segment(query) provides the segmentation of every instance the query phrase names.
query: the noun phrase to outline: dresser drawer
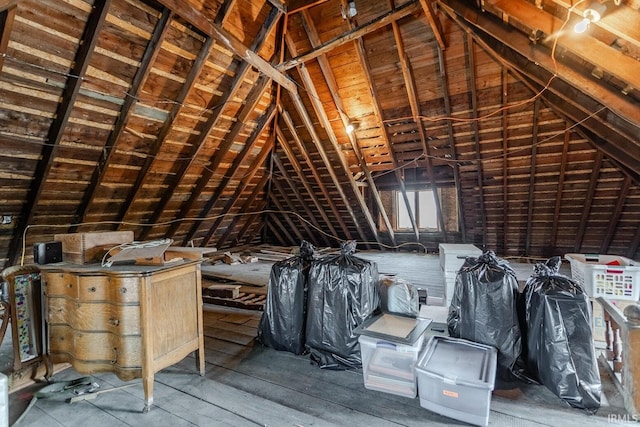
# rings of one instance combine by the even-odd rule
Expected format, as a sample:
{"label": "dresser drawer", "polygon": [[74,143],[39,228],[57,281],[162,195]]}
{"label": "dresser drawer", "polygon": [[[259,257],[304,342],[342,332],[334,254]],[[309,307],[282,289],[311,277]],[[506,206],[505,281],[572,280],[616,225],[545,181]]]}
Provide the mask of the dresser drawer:
{"label": "dresser drawer", "polygon": [[57,325],[65,324],[79,331],[101,331],[119,335],[140,335],[140,307],[136,305],[121,305],[101,303],[81,303],[71,299],[58,297],[59,298],[49,298],[48,309],[48,323]]}
{"label": "dresser drawer", "polygon": [[49,297],[63,296],[81,301],[109,302],[114,303],[135,303],[139,302],[139,287],[138,283],[139,279],[135,277],[120,277],[87,275],[79,276],[80,275],[61,272],[45,273],[46,293]]}
{"label": "dresser drawer", "polygon": [[58,353],[65,353],[73,359],[84,361],[103,362],[124,367],[142,367],[141,336],[120,336],[105,332],[93,332],[89,333],[77,331],[68,326],[60,325],[52,325],[50,331],[50,352],[53,356]]}

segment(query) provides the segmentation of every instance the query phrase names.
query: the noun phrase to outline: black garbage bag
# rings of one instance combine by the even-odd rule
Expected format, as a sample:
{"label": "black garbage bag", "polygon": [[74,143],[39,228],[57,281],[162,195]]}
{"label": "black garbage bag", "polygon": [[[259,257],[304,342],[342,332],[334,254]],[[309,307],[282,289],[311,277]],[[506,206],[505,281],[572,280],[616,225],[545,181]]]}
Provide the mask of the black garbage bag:
{"label": "black garbage bag", "polygon": [[493,251],[485,251],[480,257],[468,257],[456,275],[456,281],[447,319],[449,336],[460,338],[495,347],[498,351],[496,382],[501,387],[517,379],[528,381],[524,372],[524,363],[520,358],[522,350],[522,343],[517,310],[518,285],[515,273],[505,260],[498,258]]}
{"label": "black garbage bag", "polygon": [[314,255],[314,247],[310,242],[302,241],[299,255],[274,263],[272,267],[268,284],[268,288],[264,311],[259,323],[257,338],[262,343],[277,350],[289,351],[295,354],[302,354],[305,350],[305,329],[307,285],[307,278],[310,265]]}
{"label": "black garbage bag", "polygon": [[379,305],[378,276],[377,263],[354,256],[356,241],[349,241],[342,244],[341,253],[337,255],[330,255],[314,260],[309,271],[306,337],[306,342],[312,362],[325,369],[345,369],[350,367],[359,368],[362,362],[358,337],[353,331],[375,312]]}
{"label": "black garbage bag", "polygon": [[544,385],[572,407],[583,409],[590,413],[595,413],[600,406],[602,388],[592,333],[591,308],[588,296],[578,282],[559,273],[560,257],[554,257],[545,264],[536,264],[534,273],[528,280],[525,287],[527,328],[527,359],[529,370]]}
{"label": "black garbage bag", "polygon": [[419,313],[419,297],[417,289],[403,279],[393,276],[385,275],[380,277],[379,283],[380,295],[380,308],[383,312],[387,313],[413,317],[417,317]]}

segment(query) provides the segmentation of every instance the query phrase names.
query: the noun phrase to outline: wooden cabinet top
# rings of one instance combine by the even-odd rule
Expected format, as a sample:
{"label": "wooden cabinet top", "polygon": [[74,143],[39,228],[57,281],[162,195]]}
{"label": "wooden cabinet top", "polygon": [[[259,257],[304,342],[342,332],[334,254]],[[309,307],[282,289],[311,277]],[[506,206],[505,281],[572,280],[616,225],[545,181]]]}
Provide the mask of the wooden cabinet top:
{"label": "wooden cabinet top", "polygon": [[40,266],[41,271],[45,273],[72,273],[78,275],[88,275],[86,276],[99,275],[103,276],[107,275],[120,276],[128,275],[145,276],[180,268],[187,266],[200,264],[203,260],[188,260],[173,262],[162,265],[115,264],[109,267],[98,264],[76,264],[61,262],[63,263],[48,264]]}

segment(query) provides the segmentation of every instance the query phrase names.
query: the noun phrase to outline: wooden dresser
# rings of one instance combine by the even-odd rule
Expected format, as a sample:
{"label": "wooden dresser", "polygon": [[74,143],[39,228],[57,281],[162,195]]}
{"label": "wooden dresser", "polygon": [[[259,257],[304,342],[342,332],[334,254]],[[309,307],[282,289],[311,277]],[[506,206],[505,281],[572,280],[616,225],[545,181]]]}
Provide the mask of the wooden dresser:
{"label": "wooden dresser", "polygon": [[201,279],[200,262],[191,260],[164,266],[116,265],[112,266],[59,264],[42,266],[42,276],[45,289],[45,312],[48,334],[48,355],[51,363],[69,362],[80,374],[112,372],[125,381],[142,377],[145,397],[144,413],[153,405],[153,384],[155,372],[178,362],[196,350],[196,362],[200,375],[204,375],[204,358]]}

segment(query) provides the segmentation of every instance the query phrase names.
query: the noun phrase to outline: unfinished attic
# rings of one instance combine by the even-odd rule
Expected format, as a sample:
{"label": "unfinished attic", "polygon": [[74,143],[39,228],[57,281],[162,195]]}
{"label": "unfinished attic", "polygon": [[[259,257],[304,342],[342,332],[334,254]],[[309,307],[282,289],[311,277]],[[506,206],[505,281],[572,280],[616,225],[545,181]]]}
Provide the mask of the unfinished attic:
{"label": "unfinished attic", "polygon": [[[180,313],[198,320],[199,342],[188,344],[200,364],[177,357],[143,369],[156,372],[157,405],[164,405],[171,390],[225,391],[217,402],[193,393],[180,396],[181,408],[154,409],[130,421],[134,425],[216,424],[387,425],[450,424],[451,419],[426,412],[417,401],[385,396],[380,409],[371,409],[381,396],[363,388],[362,378],[316,370],[253,345],[262,312],[204,304],[204,339],[201,288],[222,277],[246,284],[251,281],[211,270],[222,257],[273,258],[236,267],[262,277],[262,305],[271,265],[282,258],[278,250],[308,243],[328,255],[353,242],[384,273],[408,279],[426,292],[432,323],[444,331],[453,289],[438,261],[446,247],[472,247],[513,263],[521,292],[536,263],[560,256],[560,272],[572,278],[571,255],[623,259],[631,267],[636,292],[640,284],[640,0],[0,0],[0,270],[37,265],[50,272],[67,252],[56,253],[56,242],[74,241],[75,236],[129,236],[126,241],[92,241],[103,252],[91,262],[103,262],[116,243],[156,242],[176,255],[197,254],[194,294],[198,301]],[[492,396],[492,422],[502,426],[519,422],[577,425],[635,421],[640,414],[640,375],[629,367],[639,365],[633,313],[621,310],[638,300],[637,292],[626,302],[591,297],[591,308],[600,310],[598,340],[613,372],[608,405],[592,418],[556,402],[542,411],[552,398],[528,384],[515,394]],[[11,407],[28,415],[24,423],[54,420],[64,426],[81,422],[67,414],[105,414],[105,425],[127,425],[118,412],[97,405],[73,406],[51,400],[36,403],[36,412],[12,393]],[[119,408],[132,397],[149,409],[154,373],[123,378],[145,378],[146,383],[99,398]],[[145,320],[142,327],[162,334],[176,319]],[[9,301],[1,311],[8,336],[16,322]],[[34,371],[54,369],[42,347]],[[34,390],[33,375],[11,376],[25,390]],[[121,378],[99,374],[106,387],[122,385]],[[200,418],[183,409],[193,404],[202,413],[219,408]],[[313,385],[300,385],[292,375],[308,376]],[[260,370],[262,358],[268,358],[273,375]],[[48,245],[51,263],[38,259]],[[45,319],[40,337],[51,339]],[[49,299],[43,298],[41,311],[48,316]],[[248,409],[255,398],[265,407]],[[66,380],[74,373],[56,370]]]}

